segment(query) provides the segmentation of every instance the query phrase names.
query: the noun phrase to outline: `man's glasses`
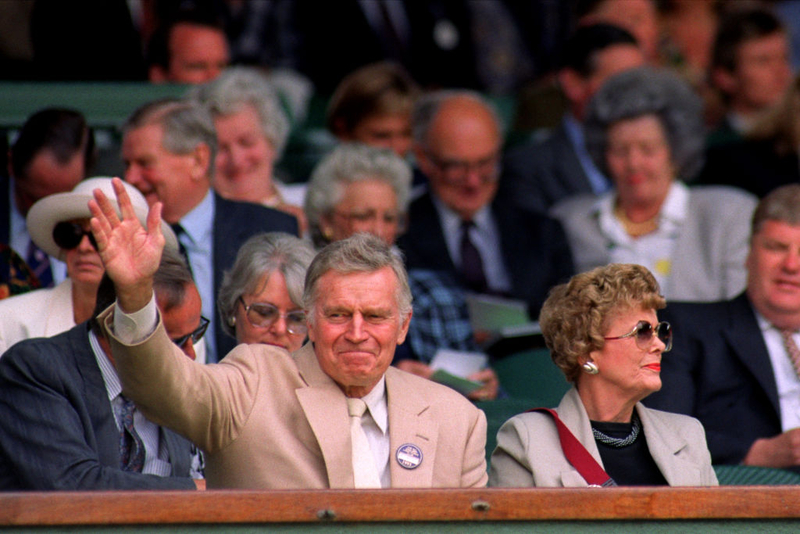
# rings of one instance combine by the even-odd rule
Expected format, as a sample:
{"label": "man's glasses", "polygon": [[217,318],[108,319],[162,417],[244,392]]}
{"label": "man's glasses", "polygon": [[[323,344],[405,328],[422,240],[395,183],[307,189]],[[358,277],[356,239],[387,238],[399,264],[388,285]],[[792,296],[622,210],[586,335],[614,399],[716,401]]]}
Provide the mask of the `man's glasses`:
{"label": "man's glasses", "polygon": [[500,173],[499,152],[481,160],[476,161],[456,160],[442,159],[427,151],[426,153],[427,158],[438,168],[444,179],[454,185],[458,185],[464,183],[467,179],[470,172],[474,172],[481,178],[483,182],[492,182],[497,180]]}
{"label": "man's glasses", "polygon": [[208,328],[210,321],[206,318],[201,316],[200,321],[200,325],[193,332],[172,340],[178,347],[183,348],[191,337],[191,339],[194,346],[201,340]]}
{"label": "man's glasses", "polygon": [[84,236],[88,236],[90,244],[96,251],[98,248],[97,243],[91,231],[86,229],[80,224],[73,222],[60,222],[55,225],[52,234],[53,240],[61,249],[68,250],[72,250],[79,246]]}
{"label": "man's glasses", "polygon": [[281,317],[285,319],[287,331],[292,334],[301,335],[307,335],[307,328],[305,312],[301,310],[290,311],[286,313],[280,312],[277,307],[267,303],[253,303],[247,306],[241,296],[239,299],[245,311],[248,320],[253,327],[269,328]]}
{"label": "man's glasses", "polygon": [[643,350],[648,350],[651,345],[653,336],[656,335],[661,342],[665,345],[663,352],[668,352],[672,346],[672,331],[669,322],[660,322],[655,327],[650,323],[646,321],[639,321],[632,331],[622,336],[610,337],[604,337],[605,340],[613,340],[622,339],[635,336],[635,340],[638,347]]}

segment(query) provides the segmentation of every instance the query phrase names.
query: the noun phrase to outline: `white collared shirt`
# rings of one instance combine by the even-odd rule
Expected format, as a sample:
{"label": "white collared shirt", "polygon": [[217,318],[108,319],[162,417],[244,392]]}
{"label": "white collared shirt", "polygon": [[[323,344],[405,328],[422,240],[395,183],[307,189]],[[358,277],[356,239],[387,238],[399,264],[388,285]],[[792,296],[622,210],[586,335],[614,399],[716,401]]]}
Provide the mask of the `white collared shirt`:
{"label": "white collared shirt", "polygon": [[[499,293],[508,293],[511,289],[511,283],[509,274],[504,264],[499,230],[497,224],[492,215],[490,206],[484,206],[472,219],[473,225],[470,229],[470,238],[480,254],[488,287],[493,291]],[[433,202],[438,213],[448,251],[453,262],[457,269],[461,270],[461,244],[462,232],[461,227],[463,220],[458,215],[443,204],[439,199],[432,195]]]}
{"label": "white collared shirt", "polygon": [[[783,432],[800,427],[800,382],[789,355],[783,343],[780,331],[756,311],[754,310],[767,348],[778,393],[782,428]],[[800,334],[795,332],[792,336],[796,344],[800,345]]]}
{"label": "white collared shirt", "polygon": [[178,237],[185,249],[191,264],[192,275],[201,298],[202,315],[209,319],[210,324],[204,336],[206,343],[206,361],[210,363],[217,362],[222,355],[216,355],[215,330],[215,323],[219,320],[218,315],[215,311],[214,278],[213,237],[214,216],[215,204],[213,192],[210,188],[203,200],[179,221],[185,232]]}
{"label": "white collared shirt", "polygon": [[658,215],[658,228],[654,232],[635,238],[628,235],[623,225],[613,213],[617,195],[613,192],[607,193],[597,200],[594,209],[598,216],[600,233],[609,241],[609,263],[633,263],[643,265],[651,271],[657,280],[664,295],[669,297],[673,258],[675,253],[675,247],[683,222],[686,220],[690,194],[687,185],[677,181],[672,184]]}
{"label": "white collared shirt", "polygon": [[388,409],[385,382],[385,376],[383,376],[375,387],[366,395],[362,399],[367,406],[367,410],[362,417],[361,425],[369,443],[376,466],[377,471],[383,488],[391,487],[391,481],[389,465],[390,447],[390,438],[388,432]]}

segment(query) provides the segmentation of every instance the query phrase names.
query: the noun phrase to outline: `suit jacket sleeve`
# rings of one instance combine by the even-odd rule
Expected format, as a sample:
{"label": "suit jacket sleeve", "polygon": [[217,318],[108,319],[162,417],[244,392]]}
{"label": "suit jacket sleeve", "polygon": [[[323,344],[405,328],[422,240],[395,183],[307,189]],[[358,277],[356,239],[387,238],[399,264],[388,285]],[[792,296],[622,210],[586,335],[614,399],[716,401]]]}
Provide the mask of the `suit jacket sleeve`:
{"label": "suit jacket sleeve", "polygon": [[[259,366],[260,357],[253,355],[248,345],[240,345],[221,362],[213,365],[203,365],[188,359],[179,348],[169,340],[160,317],[155,333],[137,345],[124,345],[111,334],[109,338],[123,390],[137,405],[149,420],[175,431],[209,454],[217,452],[237,437],[250,415],[261,384]],[[113,307],[99,316],[110,333],[113,320]]]}
{"label": "suit jacket sleeve", "polygon": [[486,440],[487,424],[485,415],[481,410],[476,410],[476,416],[471,431],[468,436],[465,454],[464,466],[461,487],[485,487],[487,483],[486,460],[485,448]]}
{"label": "suit jacket sleeve", "polygon": [[[80,375],[58,364],[58,355],[38,350],[44,345],[23,342],[10,350],[0,361],[0,434],[0,482],[5,485],[11,479],[16,489],[57,490],[160,489],[194,489],[196,484],[189,478],[164,477],[125,472],[102,463],[98,451],[97,435],[91,428],[92,421],[86,409]],[[119,433],[111,416],[108,421],[115,436]]]}
{"label": "suit jacket sleeve", "polygon": [[532,467],[528,459],[527,451],[529,447],[527,427],[521,419],[515,417],[503,424],[497,435],[497,446],[493,452],[491,458],[489,477],[489,486],[496,487],[534,487],[535,483]]}

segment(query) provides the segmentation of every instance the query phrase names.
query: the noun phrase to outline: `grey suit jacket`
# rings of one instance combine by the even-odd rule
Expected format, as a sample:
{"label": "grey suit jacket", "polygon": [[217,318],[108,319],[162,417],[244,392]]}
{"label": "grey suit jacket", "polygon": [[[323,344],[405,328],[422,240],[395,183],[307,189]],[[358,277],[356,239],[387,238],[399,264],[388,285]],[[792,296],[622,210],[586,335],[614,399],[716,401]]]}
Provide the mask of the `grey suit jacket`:
{"label": "grey suit jacket", "polygon": [[[689,187],[689,202],[686,217],[680,228],[672,258],[671,274],[668,284],[661,289],[668,300],[694,301],[713,301],[731,298],[742,292],[746,284],[745,262],[749,248],[750,219],[757,203],[756,197],[737,189],[721,186]],[[610,263],[610,253],[613,243],[601,230],[599,221],[598,196],[582,195],[567,199],[553,207],[550,214],[561,221],[570,243],[577,271],[582,272]]]}
{"label": "grey suit jacket", "polygon": [[[508,487],[578,487],[589,485],[564,456],[555,424],[548,414],[529,412],[513,417],[503,425],[498,433],[498,445],[491,457],[490,485]],[[651,456],[670,486],[705,486],[717,484],[702,425],[695,418],[649,409],[637,402],[635,409],[640,418]],[[563,422],[602,467],[602,461],[592,434],[590,420],[574,386],[564,396],[556,411]]]}
{"label": "grey suit jacket", "polygon": [[28,490],[195,489],[195,484],[189,476],[191,465],[191,443],[163,428],[161,436],[168,449],[173,476],[169,477],[123,472],[119,467],[119,434],[101,372],[89,343],[87,322],[55,337],[23,341],[11,348],[0,361],[0,483],[0,490]]}
{"label": "grey suit jacket", "polygon": [[[155,332],[142,343],[130,347],[112,339],[112,349],[124,389],[150,419],[173,429],[193,441],[206,452],[206,477],[209,488],[282,489],[349,488],[354,487],[348,414],[345,396],[336,383],[321,370],[311,343],[291,355],[284,350],[266,345],[239,345],[217,365],[203,365],[190,361],[171,343],[160,323]],[[456,391],[390,367],[386,373],[390,451],[391,487],[461,487],[484,486],[487,480],[485,458],[486,420],[484,414]],[[422,462],[414,469],[403,468],[396,460],[397,449],[410,442],[422,451]],[[108,328],[112,318],[108,311],[104,317]]]}

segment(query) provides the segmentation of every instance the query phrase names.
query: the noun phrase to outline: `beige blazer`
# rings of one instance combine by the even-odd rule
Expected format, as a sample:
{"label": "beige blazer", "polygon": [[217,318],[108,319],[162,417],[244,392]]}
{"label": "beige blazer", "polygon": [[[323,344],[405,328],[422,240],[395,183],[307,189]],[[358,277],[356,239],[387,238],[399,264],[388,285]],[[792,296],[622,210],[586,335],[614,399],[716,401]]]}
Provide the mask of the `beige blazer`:
{"label": "beige blazer", "polygon": [[[550,415],[532,412],[516,415],[501,427],[497,437],[497,446],[492,455],[489,482],[490,486],[519,487],[578,487],[589,485],[564,457],[555,425]],[[638,402],[635,408],[640,418],[651,456],[670,486],[709,486],[718,484],[711,462],[703,428],[699,421],[691,417],[649,409]],[[589,418],[574,386],[564,396],[556,411],[563,422],[600,465],[602,461],[592,433]]]}
{"label": "beige blazer", "polygon": [[[174,344],[169,342],[161,323],[150,337],[136,346],[126,346],[111,336],[113,353],[124,392],[134,400],[150,420],[179,432],[206,452],[206,477],[208,488],[283,489],[354,488],[348,415],[345,395],[334,381],[321,370],[311,344],[292,354],[268,345],[239,345],[218,364],[200,365],[187,359]],[[486,421],[484,414],[456,391],[390,367],[386,374],[390,447],[391,486],[397,488],[458,487],[485,486],[487,481],[485,456]],[[405,469],[396,460],[397,449],[407,443],[419,448],[423,456],[417,468]],[[101,317],[109,331],[112,317],[109,309]]]}

